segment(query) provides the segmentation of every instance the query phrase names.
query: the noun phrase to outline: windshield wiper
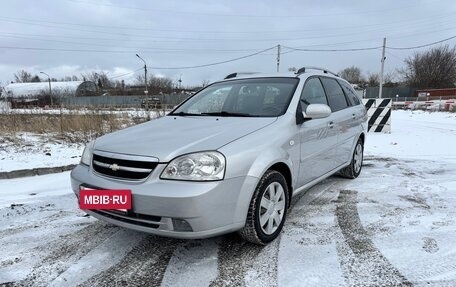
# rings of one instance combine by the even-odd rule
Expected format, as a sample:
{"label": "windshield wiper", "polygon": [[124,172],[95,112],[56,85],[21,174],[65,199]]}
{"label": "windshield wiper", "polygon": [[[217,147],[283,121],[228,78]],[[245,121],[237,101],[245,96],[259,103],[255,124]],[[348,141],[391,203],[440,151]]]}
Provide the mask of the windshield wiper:
{"label": "windshield wiper", "polygon": [[217,116],[226,117],[255,117],[257,116],[245,113],[237,113],[233,112],[221,111],[222,112],[217,112],[201,113],[201,115]]}
{"label": "windshield wiper", "polygon": [[180,112],[176,113],[173,113],[168,115],[175,116],[201,116],[202,114],[189,113],[185,112]]}

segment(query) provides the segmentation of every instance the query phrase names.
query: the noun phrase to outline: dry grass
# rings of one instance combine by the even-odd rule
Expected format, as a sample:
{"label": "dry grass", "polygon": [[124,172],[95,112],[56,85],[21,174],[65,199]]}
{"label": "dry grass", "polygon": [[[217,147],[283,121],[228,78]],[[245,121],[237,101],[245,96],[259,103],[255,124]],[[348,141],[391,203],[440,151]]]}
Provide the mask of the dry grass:
{"label": "dry grass", "polygon": [[132,117],[126,113],[106,113],[106,111],[88,111],[84,113],[73,112],[60,114],[38,113],[6,113],[0,114],[0,134],[4,136],[13,136],[19,133],[28,132],[36,134],[51,134],[62,139],[66,139],[71,142],[84,142],[108,133],[136,124],[146,121],[147,117]]}

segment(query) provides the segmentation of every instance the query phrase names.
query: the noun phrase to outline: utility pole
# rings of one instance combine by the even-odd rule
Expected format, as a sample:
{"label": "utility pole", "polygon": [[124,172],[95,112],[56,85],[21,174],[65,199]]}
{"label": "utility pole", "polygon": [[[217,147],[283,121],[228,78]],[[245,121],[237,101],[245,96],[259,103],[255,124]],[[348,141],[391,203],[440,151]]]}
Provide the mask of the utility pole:
{"label": "utility pole", "polygon": [[49,89],[50,101],[52,107],[53,105],[53,100],[52,96],[51,81],[50,77],[47,73],[43,72],[39,72],[47,76],[48,77]]}
{"label": "utility pole", "polygon": [[280,62],[280,52],[281,48],[280,44],[278,45],[277,46],[277,72],[279,72]]}
{"label": "utility pole", "polygon": [[380,76],[379,93],[379,98],[382,98],[382,93],[384,77],[384,63],[386,58],[385,56],[386,40],[386,36],[383,40],[382,56],[381,61],[381,69]]}
{"label": "utility pole", "polygon": [[145,80],[145,94],[148,95],[147,79],[147,65],[144,59],[142,59],[137,53],[136,56],[144,62],[144,71],[145,77],[144,82]]}

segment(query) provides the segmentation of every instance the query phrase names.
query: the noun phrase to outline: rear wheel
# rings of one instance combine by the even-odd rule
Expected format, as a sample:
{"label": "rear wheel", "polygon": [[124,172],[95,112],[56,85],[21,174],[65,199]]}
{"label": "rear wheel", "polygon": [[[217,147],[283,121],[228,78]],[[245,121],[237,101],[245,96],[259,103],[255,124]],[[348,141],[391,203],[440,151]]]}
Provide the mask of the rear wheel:
{"label": "rear wheel", "polygon": [[352,158],[350,165],[340,170],[340,175],[346,178],[354,179],[354,178],[358,177],[362,169],[363,155],[364,146],[363,148],[363,142],[361,138],[359,138],[354,150]]}
{"label": "rear wheel", "polygon": [[258,184],[251,201],[246,221],[245,227],[239,231],[239,234],[246,240],[250,242],[263,245],[275,239],[281,232],[286,217],[289,199],[288,189],[286,181],[282,174],[273,170],[268,170],[263,176]]}

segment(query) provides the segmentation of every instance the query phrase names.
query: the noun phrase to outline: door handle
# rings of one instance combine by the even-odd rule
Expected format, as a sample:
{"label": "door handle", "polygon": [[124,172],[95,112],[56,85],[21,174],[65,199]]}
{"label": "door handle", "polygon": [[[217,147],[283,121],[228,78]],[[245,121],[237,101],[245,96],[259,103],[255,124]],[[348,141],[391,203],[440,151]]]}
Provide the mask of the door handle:
{"label": "door handle", "polygon": [[328,123],[328,128],[333,128],[334,126],[334,121],[333,123],[332,121]]}

